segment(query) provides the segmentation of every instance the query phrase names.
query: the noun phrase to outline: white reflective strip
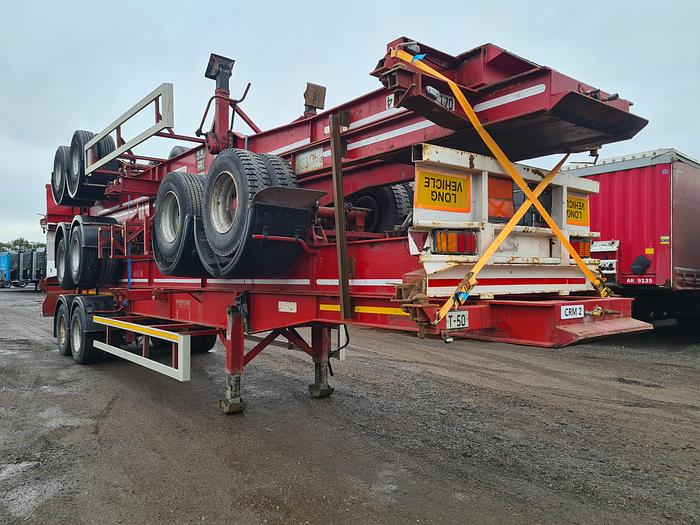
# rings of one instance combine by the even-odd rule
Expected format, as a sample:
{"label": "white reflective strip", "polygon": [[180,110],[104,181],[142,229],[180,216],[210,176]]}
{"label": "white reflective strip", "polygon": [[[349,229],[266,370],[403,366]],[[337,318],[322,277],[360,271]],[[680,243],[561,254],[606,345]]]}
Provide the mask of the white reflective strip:
{"label": "white reflective strip", "polygon": [[95,215],[101,216],[109,213],[113,211],[125,208],[135,204],[143,202],[149,200],[149,196],[142,196],[125,202],[122,204],[101,210]]}
{"label": "white reflective strip", "polygon": [[[355,129],[376,121],[384,119],[396,114],[408,111],[404,108],[390,108],[385,110],[363,118],[357,120],[350,123],[346,129]],[[324,128],[324,134],[328,135],[330,131],[329,125]]]}
{"label": "white reflective strip", "polygon": [[347,148],[349,150],[357,149],[358,148],[369,145],[402,135],[437,125],[427,119],[423,121],[419,122],[393,130],[371,137],[351,143],[348,143]]}
{"label": "white reflective strip", "polygon": [[[394,286],[402,283],[402,279],[350,279],[349,284],[353,286]],[[339,286],[339,279],[317,279],[316,284],[320,286]]]}
{"label": "white reflective strip", "polygon": [[305,138],[297,142],[283,146],[274,150],[266,152],[273,155],[279,155],[292,150],[296,149],[305,145],[310,144],[310,138]]}
{"label": "white reflective strip", "polygon": [[536,95],[545,91],[546,87],[545,84],[539,84],[534,86],[533,86],[505,95],[477,104],[473,107],[474,111],[478,112],[504,105],[509,103]]}
{"label": "white reflective strip", "polygon": [[[132,278],[131,281],[133,283],[146,283],[150,280],[147,278]],[[119,282],[125,282],[125,283],[129,281],[128,279],[120,279]]]}
{"label": "white reflective strip", "polygon": [[270,285],[284,284],[291,285],[310,285],[310,279],[207,279],[207,283],[212,284],[242,284],[249,285],[253,284]]}
{"label": "white reflective strip", "polygon": [[156,283],[171,283],[192,284],[200,284],[202,280],[200,279],[173,278],[157,278],[153,280]]}
{"label": "white reflective strip", "polygon": [[180,381],[189,381],[191,373],[190,370],[191,364],[190,335],[179,335],[178,352],[178,368],[174,368],[170,366],[108,344],[101,341],[93,341],[94,347],[107,352],[164,375]]}
{"label": "white reflective strip", "polygon": [[[348,151],[369,145],[423,129],[437,125],[432,122],[427,120],[426,120],[409,125],[374,136],[354,142],[350,142],[346,145]],[[325,157],[331,157],[331,150],[324,150],[323,155]]]}
{"label": "white reflective strip", "polygon": [[[470,294],[470,296],[477,296],[483,294],[493,294],[504,295],[524,293],[554,293],[589,290],[593,288],[586,284],[568,284],[564,285],[560,284],[544,285],[510,285],[498,285],[476,286]],[[428,285],[427,294],[431,297],[450,297],[454,292],[456,287],[432,287]]]}
{"label": "white reflective strip", "polygon": [[111,214],[110,217],[116,219],[118,219],[127,216],[134,215],[138,214],[138,213],[141,208],[135,207],[136,208],[131,208],[120,212]]}

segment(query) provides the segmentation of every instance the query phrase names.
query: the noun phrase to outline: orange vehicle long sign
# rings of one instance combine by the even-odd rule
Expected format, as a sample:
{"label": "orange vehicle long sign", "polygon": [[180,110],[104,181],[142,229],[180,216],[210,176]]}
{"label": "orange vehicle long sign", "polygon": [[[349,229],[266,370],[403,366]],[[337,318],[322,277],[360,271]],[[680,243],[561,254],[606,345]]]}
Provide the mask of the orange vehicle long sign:
{"label": "orange vehicle long sign", "polygon": [[415,198],[414,206],[418,208],[465,213],[470,211],[470,176],[453,175],[421,170],[417,170]]}

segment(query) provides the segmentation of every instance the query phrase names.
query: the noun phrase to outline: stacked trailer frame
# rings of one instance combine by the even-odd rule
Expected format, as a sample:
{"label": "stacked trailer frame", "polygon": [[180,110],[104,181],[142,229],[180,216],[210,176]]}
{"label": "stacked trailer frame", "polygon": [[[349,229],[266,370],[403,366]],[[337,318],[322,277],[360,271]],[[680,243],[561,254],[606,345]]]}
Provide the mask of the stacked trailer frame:
{"label": "stacked trailer frame", "polygon": [[[226,412],[242,411],[241,380],[244,366],[278,336],[313,357],[316,378],[309,391],[316,397],[330,395],[326,364],[332,355],[330,330],[348,324],[395,329],[446,338],[469,337],[553,347],[608,334],[650,329],[649,325],[630,319],[630,299],[584,295],[592,290],[550,229],[526,224],[515,228],[508,243],[499,250],[468,301],[438,323],[434,321],[443,301],[503,226],[488,219],[491,210],[489,181],[508,177],[502,167],[485,155],[463,112],[455,104],[445,83],[386,56],[374,71],[385,87],[319,115],[308,105],[304,119],[266,132],[260,131],[227,91],[233,61],[213,55],[206,73],[218,86],[206,109],[214,107],[212,130],[202,133],[202,124],[194,137],[174,134],[172,87],[164,83],[85,145],[84,160],[88,178],[113,160],[120,160],[120,169],[106,189],[104,200],[88,210],[54,204],[47,186],[48,247],[54,246],[76,214],[116,218],[119,224],[100,227],[100,254],[127,261],[118,284],[95,292],[111,294],[117,307],[105,309],[96,297],[87,322],[94,331],[106,334],[98,348],[121,355],[111,339],[114,331],[164,330],[181,343],[187,336],[218,333],[226,350],[227,387],[221,408]],[[344,217],[342,207],[327,208],[337,195],[351,195],[365,188],[412,181],[420,185],[426,176],[465,181],[467,207],[434,209],[415,191],[412,225],[408,232],[375,234],[350,229],[343,240],[340,228],[327,230],[315,224],[307,239],[258,235],[260,241],[297,243],[303,248],[301,257],[285,275],[272,278],[173,277],[161,274],[155,264],[149,238],[159,182],[174,170],[204,175],[220,151],[232,146],[254,152],[282,155],[295,167],[302,188],[315,194],[314,216]],[[455,58],[420,44],[440,71],[457,84],[507,153],[516,159],[557,152],[580,151],[633,136],[646,122],[628,112],[630,103],[488,44]],[[585,243],[595,236],[587,224],[566,222],[565,204],[571,199],[585,199],[596,190],[595,184],[559,174],[554,181],[551,214],[567,237]],[[167,160],[136,155],[132,149],[153,135],[191,141],[196,146]],[[56,315],[61,305],[74,308],[74,295],[89,303],[81,289],[68,295],[48,279],[44,315]],[[122,137],[121,126],[137,113],[155,105],[154,125],[129,141]],[[460,254],[434,252],[438,232],[460,231],[472,248]],[[116,150],[95,162],[88,153],[104,136],[116,135]],[[174,344],[171,367],[177,379],[185,379],[183,357]],[[541,181],[545,173],[521,165],[518,172],[529,184]],[[255,132],[247,136],[231,131],[234,116],[239,115]],[[251,351],[244,353],[245,335],[267,333]],[[143,248],[137,255],[127,250],[128,239],[138,240]],[[312,340],[307,343],[297,329],[309,326]],[[333,147],[332,115],[338,118],[336,142]],[[407,39],[398,39],[390,47],[415,45]],[[588,258],[584,263],[594,269],[598,261]],[[144,343],[141,358],[150,359]]]}

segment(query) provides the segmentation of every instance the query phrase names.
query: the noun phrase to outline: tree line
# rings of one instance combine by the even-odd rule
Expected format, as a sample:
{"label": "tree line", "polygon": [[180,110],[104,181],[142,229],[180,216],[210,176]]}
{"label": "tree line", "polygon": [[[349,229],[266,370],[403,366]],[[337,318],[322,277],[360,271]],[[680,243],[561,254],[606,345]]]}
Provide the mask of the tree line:
{"label": "tree line", "polygon": [[41,248],[46,246],[46,244],[42,242],[35,242],[29,241],[23,237],[19,237],[8,242],[0,242],[0,251],[7,251],[11,250],[16,251],[22,251],[26,252],[34,249]]}

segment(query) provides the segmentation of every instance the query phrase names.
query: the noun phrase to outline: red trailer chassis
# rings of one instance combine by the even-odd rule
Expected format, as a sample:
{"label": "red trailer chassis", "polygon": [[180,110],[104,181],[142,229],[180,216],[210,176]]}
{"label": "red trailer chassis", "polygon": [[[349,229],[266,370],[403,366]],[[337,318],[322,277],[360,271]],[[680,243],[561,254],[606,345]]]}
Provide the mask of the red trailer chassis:
{"label": "red trailer chassis", "polygon": [[[301,244],[304,253],[285,276],[277,278],[172,277],[161,274],[154,261],[149,238],[159,182],[170,172],[206,173],[218,153],[229,147],[284,156],[294,166],[303,189],[319,191],[319,205],[332,205],[336,193],[351,195],[362,189],[415,180],[412,149],[416,144],[431,143],[481,153],[487,151],[443,82],[387,55],[373,71],[385,87],[318,115],[309,97],[304,117],[288,125],[261,132],[227,91],[233,62],[213,55],[206,75],[218,82],[201,122],[205,122],[210,107],[215,108],[211,130],[192,137],[173,134],[167,89],[157,90],[138,105],[141,109],[155,103],[155,127],[130,141],[122,137],[120,120],[96,136],[88,148],[108,134],[116,135],[117,151],[87,167],[86,172],[104,172],[105,163],[118,158],[121,167],[106,191],[106,199],[89,210],[55,205],[47,187],[47,229],[52,232],[78,215],[117,217],[120,225],[101,228],[100,247],[109,246],[110,256],[127,262],[117,285],[91,293],[110,293],[118,308],[95,317],[106,328],[106,340],[97,347],[108,350],[113,331],[133,329],[138,333],[175,342],[181,336],[218,332],[226,350],[227,388],[221,407],[227,413],[242,411],[241,376],[245,365],[277,337],[284,337],[293,346],[313,356],[316,380],[309,388],[314,397],[330,396],[327,362],[340,351],[331,349],[330,329],[346,324],[393,329],[446,338],[465,337],[551,347],[563,346],[587,338],[650,328],[648,324],[632,321],[630,299],[583,296],[532,296],[471,300],[458,308],[467,324],[448,327],[449,319],[432,322],[443,301],[425,296],[417,302],[410,292],[421,279],[419,260],[410,253],[408,236],[362,232],[362,212],[345,238],[340,230],[315,226],[309,243],[297,238],[261,238],[267,242],[293,242]],[[455,57],[403,38],[390,43],[389,48],[418,46],[432,66],[459,86],[488,130],[511,158],[519,159],[554,153],[595,149],[602,144],[632,137],[647,121],[628,113],[630,103],[488,44]],[[192,141],[197,147],[167,160],[136,155],[132,148],[153,135]],[[513,279],[515,285],[573,285],[572,277],[558,278],[534,273],[532,277]],[[55,315],[57,297],[67,294],[47,279],[43,315]],[[340,153],[333,155],[330,115],[341,120]],[[250,136],[231,131],[237,114],[255,131]],[[173,349],[171,367],[180,371],[179,379],[187,378],[182,356]],[[254,348],[245,353],[245,335],[268,332]],[[352,268],[343,270],[338,245],[345,249]],[[317,216],[339,214],[338,207],[316,209]],[[299,327],[311,327],[310,344],[297,332]],[[140,255],[129,251],[130,242],[143,246]],[[342,315],[346,299],[351,309]],[[145,343],[141,357],[149,359]],[[456,287],[460,280],[444,285]]]}

